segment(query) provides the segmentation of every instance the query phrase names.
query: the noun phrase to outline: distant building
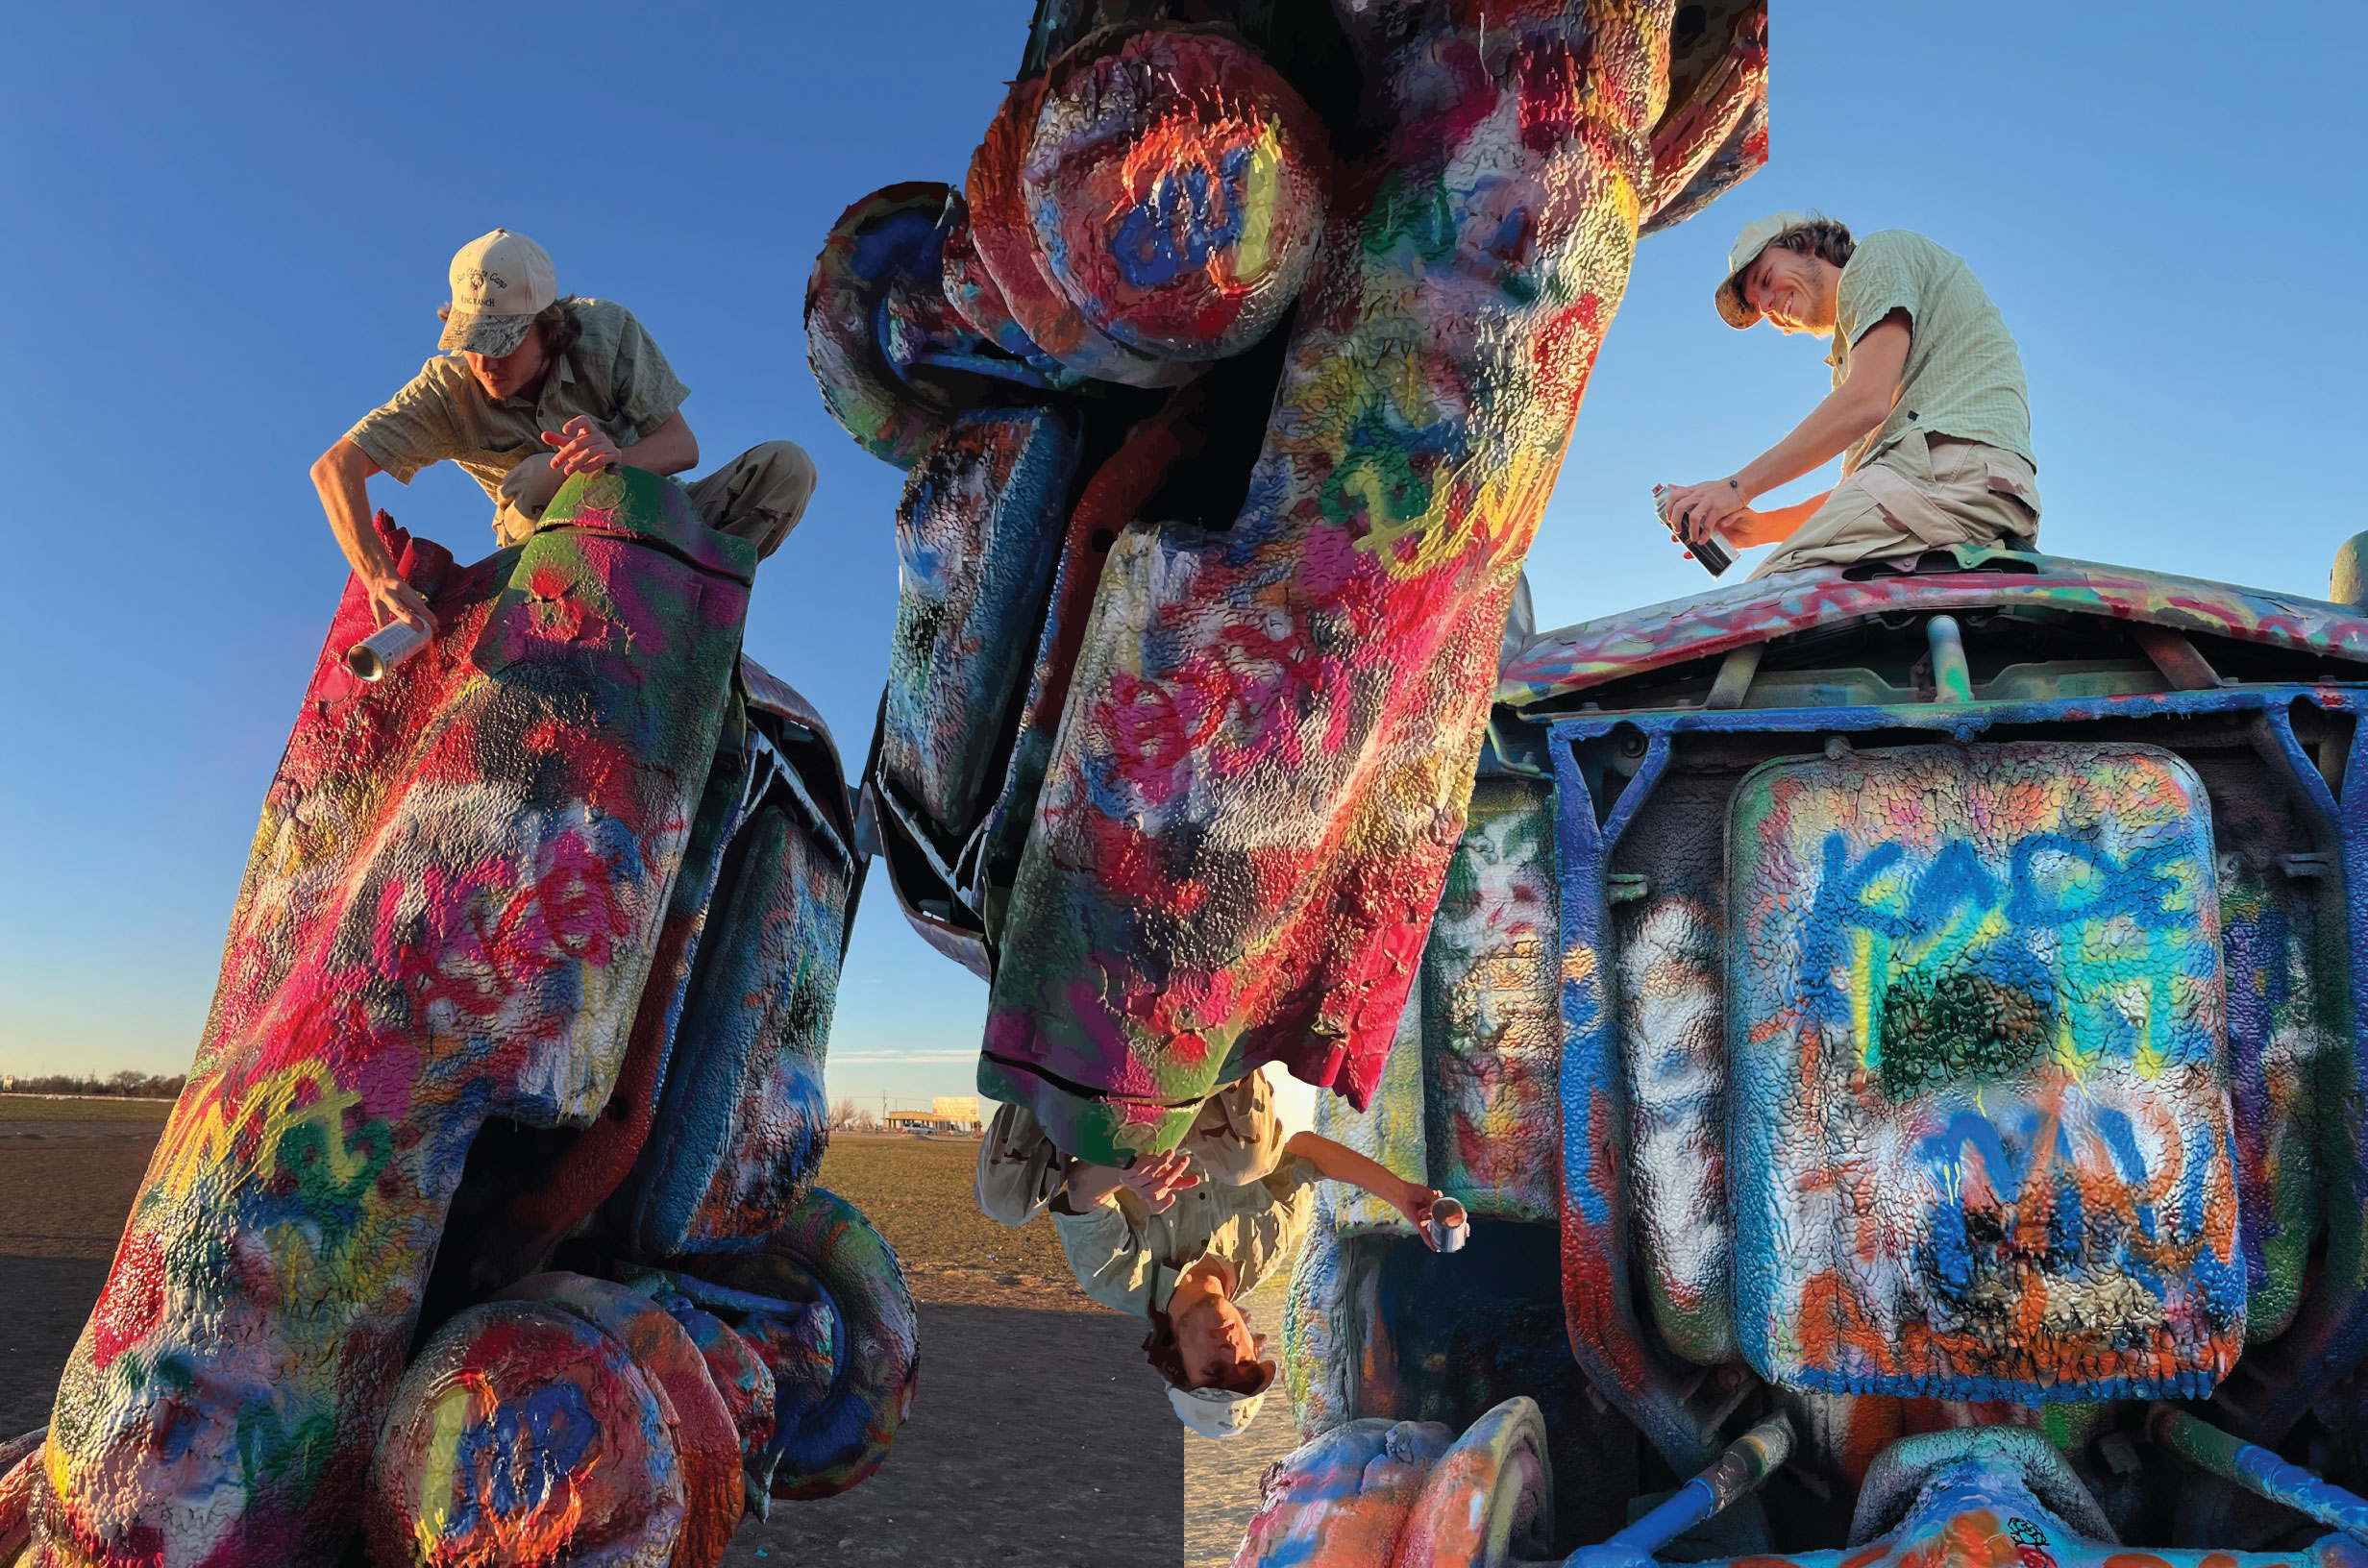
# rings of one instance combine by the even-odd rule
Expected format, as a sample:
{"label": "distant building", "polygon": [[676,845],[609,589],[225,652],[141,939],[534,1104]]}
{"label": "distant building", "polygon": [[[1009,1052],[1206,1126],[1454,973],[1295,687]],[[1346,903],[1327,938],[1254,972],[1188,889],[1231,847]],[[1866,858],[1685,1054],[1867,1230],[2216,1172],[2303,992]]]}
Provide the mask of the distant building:
{"label": "distant building", "polygon": [[934,1098],[930,1111],[896,1110],[884,1114],[884,1125],[891,1130],[964,1135],[980,1133],[984,1127],[975,1096],[947,1096]]}

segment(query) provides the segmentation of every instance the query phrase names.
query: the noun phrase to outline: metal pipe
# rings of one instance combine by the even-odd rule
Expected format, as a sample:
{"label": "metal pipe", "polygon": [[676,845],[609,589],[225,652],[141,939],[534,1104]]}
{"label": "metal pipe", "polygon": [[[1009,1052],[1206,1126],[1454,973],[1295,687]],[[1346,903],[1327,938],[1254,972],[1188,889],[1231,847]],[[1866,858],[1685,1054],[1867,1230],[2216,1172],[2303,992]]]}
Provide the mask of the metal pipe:
{"label": "metal pipe", "polygon": [[1759,1423],[1724,1450],[1716,1460],[1650,1511],[1609,1538],[1605,1546],[1648,1555],[1726,1508],[1739,1497],[1756,1488],[1790,1456],[1794,1435],[1787,1416],[1779,1412]]}
{"label": "metal pipe", "polygon": [[1946,614],[1934,614],[1928,619],[1927,629],[1935,690],[1934,701],[1937,703],[1970,703],[1973,699],[1969,669],[1961,626],[1954,617]]}
{"label": "metal pipe", "polygon": [[2157,1404],[2149,1414],[2154,1438],[2192,1463],[2260,1497],[2276,1502],[2360,1541],[2368,1543],[2368,1500],[2329,1482],[2308,1470],[2289,1463],[2268,1449],[2247,1443],[2200,1419],[2166,1405]]}

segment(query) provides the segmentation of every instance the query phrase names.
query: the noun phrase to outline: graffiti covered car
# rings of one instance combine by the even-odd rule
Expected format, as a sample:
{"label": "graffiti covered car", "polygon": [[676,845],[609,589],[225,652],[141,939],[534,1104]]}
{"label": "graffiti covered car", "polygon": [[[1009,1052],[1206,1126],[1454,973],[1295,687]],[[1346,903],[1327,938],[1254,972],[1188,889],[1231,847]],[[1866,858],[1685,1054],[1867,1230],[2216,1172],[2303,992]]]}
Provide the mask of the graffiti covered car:
{"label": "graffiti covered car", "polygon": [[755,551],[702,525],[679,485],[628,469],[568,481],[531,538],[469,566],[378,517],[382,537],[440,623],[430,646],[375,683],[348,671],[345,652],[373,629],[365,596],[349,582],[270,789],[234,916],[211,1016],[93,1312],[67,1364],[50,1425],[0,1452],[0,1555],[35,1563],[283,1564],[345,1561],[365,1541],[375,1563],[716,1563],[745,1511],[851,1486],[879,1464],[910,1402],[916,1315],[895,1258],[857,1212],[812,1183],[826,1136],[821,1075],[841,955],[861,878],[850,803],[829,734],[805,701],[740,651]]}
{"label": "graffiti covered car", "polygon": [[1367,1202],[1326,1207],[1294,1283],[1287,1352],[1307,1446],[1271,1480],[1244,1563],[1646,1561],[2216,1564],[2356,1560],[2368,1507],[2340,1488],[2368,1481],[2363,1158],[2359,716],[2368,698],[2368,620],[2358,606],[1997,550],[1780,575],[1509,644],[1473,804],[1379,1095],[1364,1115],[1326,1103],[1329,1131],[1467,1204],[1470,1244],[1444,1261]]}
{"label": "graffiti covered car", "polygon": [[889,883],[921,934],[990,981],[978,1090],[1029,1108],[1063,1149],[1105,1164],[1173,1146],[1209,1092],[1267,1061],[1363,1104],[1376,1087],[1466,806],[1507,611],[1596,354],[1616,311],[1640,236],[1684,220],[1765,161],[1765,8],[1758,3],[1435,5],[1400,0],[1039,0],[1018,74],[961,184],[900,184],[854,203],[827,236],[807,294],[808,354],[826,404],[858,443],[909,475],[896,522],[901,590],[887,689],[863,791]]}

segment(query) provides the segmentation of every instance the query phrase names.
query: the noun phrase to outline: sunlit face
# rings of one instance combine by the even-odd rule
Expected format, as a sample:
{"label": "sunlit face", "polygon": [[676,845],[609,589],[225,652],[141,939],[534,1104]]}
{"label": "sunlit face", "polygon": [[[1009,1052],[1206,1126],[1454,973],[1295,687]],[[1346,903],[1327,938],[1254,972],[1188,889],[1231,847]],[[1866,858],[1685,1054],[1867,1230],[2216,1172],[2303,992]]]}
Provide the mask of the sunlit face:
{"label": "sunlit face", "polygon": [[1264,1361],[1267,1336],[1250,1333],[1246,1314],[1229,1299],[1218,1296],[1196,1304],[1174,1320],[1174,1330],[1184,1370],[1192,1387],[1207,1387],[1224,1381],[1235,1368]]}
{"label": "sunlit face", "polygon": [[548,359],[539,331],[530,330],[520,347],[509,355],[497,357],[470,352],[463,355],[473,375],[491,397],[500,399],[517,396],[537,382],[547,367]]}
{"label": "sunlit face", "polygon": [[1839,271],[1816,257],[1771,244],[1746,268],[1738,285],[1741,297],[1784,332],[1827,331],[1834,327]]}

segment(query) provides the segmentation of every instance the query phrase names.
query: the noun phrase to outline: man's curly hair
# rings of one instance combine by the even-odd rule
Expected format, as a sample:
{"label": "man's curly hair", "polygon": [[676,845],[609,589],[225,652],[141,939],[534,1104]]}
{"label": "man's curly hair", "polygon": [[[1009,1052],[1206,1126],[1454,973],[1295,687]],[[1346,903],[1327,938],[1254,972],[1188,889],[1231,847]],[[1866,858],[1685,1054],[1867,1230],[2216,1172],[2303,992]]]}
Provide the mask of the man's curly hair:
{"label": "man's curly hair", "polygon": [[575,309],[577,298],[571,295],[557,300],[536,314],[532,326],[541,340],[547,357],[555,360],[561,357],[578,343],[582,333],[582,324]]}
{"label": "man's curly hair", "polygon": [[1787,231],[1770,243],[1770,248],[1782,248],[1824,260],[1838,268],[1846,267],[1855,250],[1855,242],[1848,226],[1818,213],[1812,213],[1808,221]]}

